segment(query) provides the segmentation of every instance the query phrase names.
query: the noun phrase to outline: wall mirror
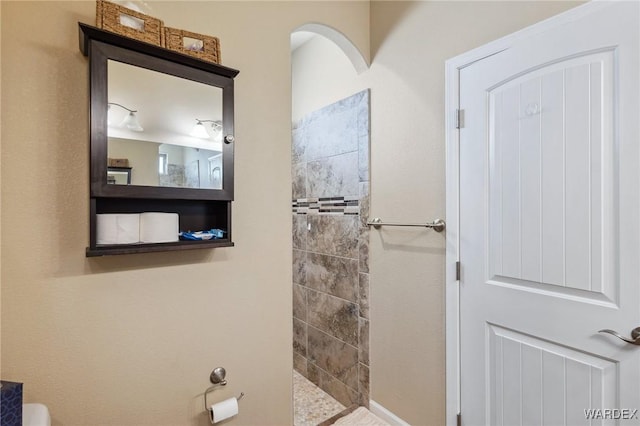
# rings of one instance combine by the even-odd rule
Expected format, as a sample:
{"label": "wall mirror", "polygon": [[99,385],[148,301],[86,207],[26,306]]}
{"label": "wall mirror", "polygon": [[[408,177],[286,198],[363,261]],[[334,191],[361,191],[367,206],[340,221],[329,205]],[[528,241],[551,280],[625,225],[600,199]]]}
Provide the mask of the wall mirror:
{"label": "wall mirror", "polygon": [[[234,79],[239,71],[81,23],[79,27],[80,51],[89,58],[90,108],[90,196],[89,246],[86,251],[87,257],[233,246],[232,223],[234,140]],[[149,223],[147,213],[158,213],[174,219],[164,225]],[[129,227],[120,226],[120,221],[131,223]],[[138,236],[134,225],[139,224]]]}
{"label": "wall mirror", "polygon": [[223,100],[221,88],[158,72],[109,59],[107,66],[108,77],[107,168],[123,163],[130,168],[130,180],[109,181],[108,183],[144,186],[211,189],[222,189],[223,116],[222,111]]}
{"label": "wall mirror", "polygon": [[[122,45],[93,41],[90,48],[91,77],[91,196],[108,197],[114,196],[224,200],[233,200],[233,79],[238,71],[218,65],[207,63],[169,50],[127,41]],[[114,167],[130,167],[127,180],[113,171]],[[145,52],[133,50],[129,46],[140,47]]]}

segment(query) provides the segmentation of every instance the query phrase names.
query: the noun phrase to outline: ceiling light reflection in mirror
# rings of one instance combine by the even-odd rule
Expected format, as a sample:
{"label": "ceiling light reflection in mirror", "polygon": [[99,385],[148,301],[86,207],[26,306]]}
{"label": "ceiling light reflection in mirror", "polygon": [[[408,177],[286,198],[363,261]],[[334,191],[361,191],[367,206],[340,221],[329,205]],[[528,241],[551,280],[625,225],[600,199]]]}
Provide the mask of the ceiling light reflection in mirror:
{"label": "ceiling light reflection in mirror", "polygon": [[[222,142],[221,133],[211,129],[222,122],[222,89],[216,87],[126,64],[108,60],[108,100],[109,104],[108,158],[126,158],[131,168],[131,185],[185,187],[194,188],[221,189],[221,163]],[[207,126],[208,137],[192,137],[194,126],[200,120]],[[132,110],[138,125],[136,129],[125,126]],[[112,104],[123,105],[122,109]]]}

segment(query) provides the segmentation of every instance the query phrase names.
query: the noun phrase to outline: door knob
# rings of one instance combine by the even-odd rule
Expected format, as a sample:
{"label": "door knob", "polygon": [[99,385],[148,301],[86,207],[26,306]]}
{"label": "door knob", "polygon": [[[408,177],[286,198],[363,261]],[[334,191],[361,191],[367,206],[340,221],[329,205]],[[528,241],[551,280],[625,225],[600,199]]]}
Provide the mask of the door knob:
{"label": "door knob", "polygon": [[624,337],[614,330],[608,329],[599,330],[598,333],[607,333],[617,337],[622,340],[628,343],[636,345],[640,345],[640,327],[636,327],[631,332],[631,339]]}

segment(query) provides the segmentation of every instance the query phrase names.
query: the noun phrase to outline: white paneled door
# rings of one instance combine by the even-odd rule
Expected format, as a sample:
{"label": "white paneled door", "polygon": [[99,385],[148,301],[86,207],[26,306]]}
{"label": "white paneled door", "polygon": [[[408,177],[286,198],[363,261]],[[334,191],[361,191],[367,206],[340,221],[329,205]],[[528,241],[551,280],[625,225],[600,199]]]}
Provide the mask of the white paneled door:
{"label": "white paneled door", "polygon": [[640,326],[640,133],[639,2],[603,2],[590,13],[581,13],[568,23],[520,39],[508,49],[460,70],[460,108],[464,110],[464,124],[460,131],[460,259],[462,266],[460,285],[460,400],[462,425],[640,425],[640,405],[640,346],[597,331],[611,328],[632,341],[631,330]]}

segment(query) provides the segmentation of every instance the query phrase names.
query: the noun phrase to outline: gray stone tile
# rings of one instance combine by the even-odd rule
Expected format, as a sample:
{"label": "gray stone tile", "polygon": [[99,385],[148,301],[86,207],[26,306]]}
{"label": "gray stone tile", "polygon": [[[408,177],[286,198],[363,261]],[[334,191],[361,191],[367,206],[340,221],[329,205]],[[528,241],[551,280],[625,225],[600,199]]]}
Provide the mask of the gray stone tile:
{"label": "gray stone tile", "polygon": [[301,374],[306,377],[307,375],[307,359],[303,356],[295,352],[294,351],[293,358],[293,364],[294,370],[298,371]]}
{"label": "gray stone tile", "polygon": [[359,289],[359,313],[362,318],[369,319],[369,293],[370,289],[369,278],[369,274],[365,273],[360,273],[358,285]]}
{"label": "gray stone tile", "polygon": [[359,322],[360,326],[359,339],[359,358],[360,362],[366,365],[370,365],[369,352],[369,321],[360,317]]}
{"label": "gray stone tile", "polygon": [[307,320],[307,289],[300,285],[293,283],[293,317],[306,322]]}
{"label": "gray stone tile", "polygon": [[319,369],[319,384],[318,386],[339,402],[345,406],[348,407],[358,403],[358,392],[353,388],[321,369]]}
{"label": "gray stone tile", "polygon": [[370,109],[369,105],[370,91],[366,90],[310,114],[293,125],[292,138],[292,198],[347,196],[359,196],[360,216],[293,215],[293,280],[294,350],[294,368],[346,406],[356,404],[369,405],[369,284],[368,268],[369,246],[369,232],[366,223],[369,218]]}
{"label": "gray stone tile", "polygon": [[314,252],[338,256],[353,258],[358,258],[359,220],[358,216],[337,216],[309,215],[308,220],[311,228],[307,236],[307,249]]}
{"label": "gray stone tile", "polygon": [[293,282],[302,285],[306,285],[306,252],[301,250],[293,249],[293,257],[292,255],[293,263]]}
{"label": "gray stone tile", "polygon": [[369,221],[370,211],[370,191],[369,193],[370,186],[369,182],[360,182],[359,187],[359,201],[360,213],[359,211],[360,219],[360,228],[368,228],[367,222]]}
{"label": "gray stone tile", "polygon": [[358,292],[358,261],[355,259],[344,258],[314,253],[307,253],[307,286],[316,290],[324,292],[353,302],[357,302]]}
{"label": "gray stone tile", "polygon": [[304,128],[306,139],[306,160],[311,161],[330,156],[357,151],[358,147],[358,109],[348,98],[320,109],[310,114],[305,121]]}
{"label": "gray stone tile", "polygon": [[358,136],[368,136],[370,133],[370,92],[368,89],[353,96],[356,103],[355,107],[357,111],[357,132]]}
{"label": "gray stone tile", "polygon": [[319,367],[333,376],[350,385],[353,389],[357,389],[357,377],[358,349],[323,332],[309,325],[308,332],[308,359]]}
{"label": "gray stone tile", "polygon": [[294,318],[293,321],[293,348],[294,352],[306,357],[307,355],[307,324],[304,322]]}
{"label": "gray stone tile", "polygon": [[360,272],[369,273],[369,241],[370,231],[368,227],[364,227],[359,229],[359,241],[358,245],[359,255],[359,264]]}
{"label": "gray stone tile", "polygon": [[309,324],[330,335],[354,346],[358,347],[358,305],[336,297],[309,289],[307,295],[308,306],[307,315],[307,319]]}
{"label": "gray stone tile", "polygon": [[323,197],[346,196],[358,195],[358,186],[359,180],[357,164],[358,164],[358,151],[348,153],[307,162],[307,187],[306,192],[308,197]]}
{"label": "gray stone tile", "polygon": [[360,97],[357,107],[357,122],[358,144],[358,169],[359,179],[361,182],[370,181],[370,104],[369,100],[370,96],[369,90],[367,90],[359,93]]}
{"label": "gray stone tile", "polygon": [[362,135],[358,137],[358,173],[359,181],[361,182],[370,181],[370,140],[369,135]]}
{"label": "gray stone tile", "polygon": [[359,369],[357,364],[347,369],[340,377],[335,377],[335,379],[341,382],[350,388],[354,390],[358,390],[358,371]]}
{"label": "gray stone tile", "polygon": [[307,379],[313,383],[317,386],[319,386],[320,382],[320,369],[312,360],[308,359],[307,360]]}
{"label": "gray stone tile", "polygon": [[306,163],[300,163],[292,166],[292,199],[307,198],[307,170]]}
{"label": "gray stone tile", "polygon": [[307,215],[299,214],[292,214],[293,248],[302,250],[306,250],[307,232]]}
{"label": "gray stone tile", "polygon": [[361,363],[359,365],[359,384],[358,389],[359,397],[359,402],[361,406],[369,407],[370,393],[370,374],[369,367]]}
{"label": "gray stone tile", "polygon": [[292,165],[304,162],[306,161],[306,136],[304,126],[300,127],[297,127],[292,130]]}

